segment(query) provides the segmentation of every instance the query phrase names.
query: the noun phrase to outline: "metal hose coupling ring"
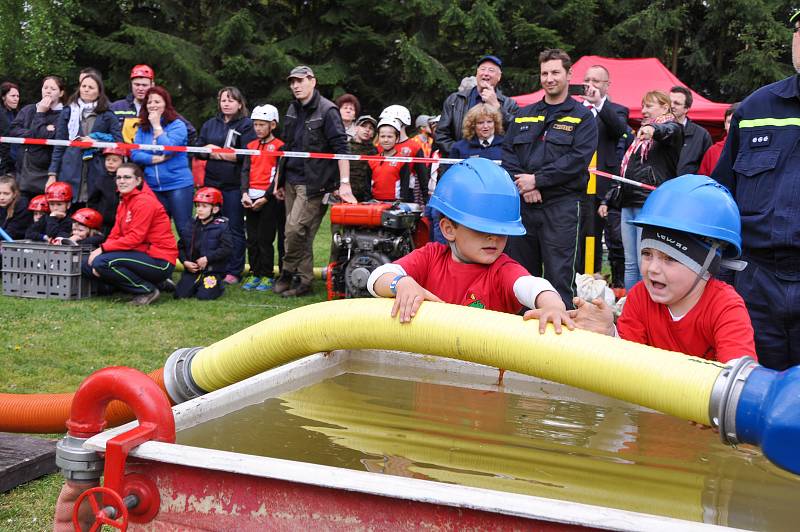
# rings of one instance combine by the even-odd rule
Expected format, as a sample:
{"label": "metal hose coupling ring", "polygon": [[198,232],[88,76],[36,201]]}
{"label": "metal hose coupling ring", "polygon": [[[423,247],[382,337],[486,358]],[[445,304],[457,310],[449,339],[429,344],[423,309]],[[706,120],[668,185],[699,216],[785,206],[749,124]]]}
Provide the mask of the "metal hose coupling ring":
{"label": "metal hose coupling ring", "polygon": [[82,481],[96,480],[102,477],[104,466],[104,460],[98,453],[84,448],[83,444],[89,439],[76,437],[67,434],[64,438],[57,442],[56,449],[56,464],[61,470],[62,474],[67,480]]}
{"label": "metal hose coupling ring", "polygon": [[164,384],[171,399],[177,404],[190,400],[203,395],[208,392],[200,388],[195,382],[191,375],[191,362],[195,355],[204,348],[202,347],[193,347],[191,348],[182,348],[178,349],[171,354],[167,360],[164,367]]}
{"label": "metal hose coupling ring", "polygon": [[713,386],[709,406],[709,417],[719,429],[721,439],[725,444],[736,445],[740,443],[736,431],[736,413],[741,393],[748,376],[758,364],[752,357],[747,356],[730,361],[731,365],[727,366],[720,374]]}

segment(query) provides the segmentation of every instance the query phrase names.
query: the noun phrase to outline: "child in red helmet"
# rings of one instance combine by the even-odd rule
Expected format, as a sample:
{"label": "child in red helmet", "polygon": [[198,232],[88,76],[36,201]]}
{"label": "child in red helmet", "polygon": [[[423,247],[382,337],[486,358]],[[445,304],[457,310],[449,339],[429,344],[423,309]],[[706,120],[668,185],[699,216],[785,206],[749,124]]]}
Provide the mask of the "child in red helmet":
{"label": "child in red helmet", "polygon": [[49,209],[49,214],[42,217],[28,228],[25,234],[25,238],[30,240],[51,242],[58,238],[68,238],[72,232],[72,220],[68,217],[72,195],[72,186],[65,182],[53,182],[46,188],[45,195]]}
{"label": "child in red helmet", "polygon": [[101,213],[94,209],[88,208],[81,208],[74,213],[71,217],[72,221],[72,233],[69,239],[72,243],[78,244],[84,246],[90,246],[94,249],[98,248],[105,240],[105,236],[100,229],[103,227],[103,217]]}
{"label": "child in red helmet", "polygon": [[197,190],[194,196],[196,211],[196,217],[180,231],[179,258],[183,264],[184,271],[176,287],[174,295],[176,299],[194,297],[201,300],[211,300],[219,298],[224,293],[224,282],[226,265],[232,251],[232,243],[227,218],[220,215],[223,198],[222,194],[218,189],[211,187],[204,187]]}
{"label": "child in red helmet", "polygon": [[49,206],[47,202],[45,194],[41,194],[36,196],[32,198],[28,205],[28,210],[33,213],[33,222],[36,222],[49,213]]}

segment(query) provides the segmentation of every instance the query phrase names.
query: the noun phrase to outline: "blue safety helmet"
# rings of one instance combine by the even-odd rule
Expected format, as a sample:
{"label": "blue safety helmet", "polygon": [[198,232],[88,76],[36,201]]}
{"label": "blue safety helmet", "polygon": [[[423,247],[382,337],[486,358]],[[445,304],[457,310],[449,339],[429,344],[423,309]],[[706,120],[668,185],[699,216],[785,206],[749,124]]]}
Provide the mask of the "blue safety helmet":
{"label": "blue safety helmet", "polygon": [[631,221],[632,225],[661,227],[684,232],[729,244],[722,252],[723,258],[735,258],[741,256],[741,223],[738,207],[728,189],[713,179],[706,176],[688,174],[666,181],[649,195],[636,219]]}
{"label": "blue safety helmet", "polygon": [[498,165],[487,159],[479,158],[471,158],[451,166],[440,179],[429,202],[430,207],[439,211],[448,218],[473,230],[491,234],[516,236],[526,234],[526,229],[521,223],[519,194],[509,174]]}

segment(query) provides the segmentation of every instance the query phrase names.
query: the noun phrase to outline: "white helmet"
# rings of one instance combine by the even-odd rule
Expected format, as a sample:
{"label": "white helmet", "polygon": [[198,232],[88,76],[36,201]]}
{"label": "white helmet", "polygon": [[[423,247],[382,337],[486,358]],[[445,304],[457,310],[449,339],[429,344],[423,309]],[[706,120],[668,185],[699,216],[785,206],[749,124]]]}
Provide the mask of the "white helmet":
{"label": "white helmet", "polygon": [[261,106],[256,106],[253,110],[251,116],[251,120],[275,121],[276,123],[279,122],[279,114],[277,109],[274,105],[266,104]]}
{"label": "white helmet", "polygon": [[390,105],[383,110],[380,115],[380,119],[387,118],[391,118],[399,120],[404,126],[411,126],[411,115],[408,109],[401,105]]}
{"label": "white helmet", "polygon": [[390,117],[382,117],[379,122],[376,129],[380,129],[381,126],[388,125],[392,127],[397,130],[398,134],[401,132],[402,124],[398,119]]}

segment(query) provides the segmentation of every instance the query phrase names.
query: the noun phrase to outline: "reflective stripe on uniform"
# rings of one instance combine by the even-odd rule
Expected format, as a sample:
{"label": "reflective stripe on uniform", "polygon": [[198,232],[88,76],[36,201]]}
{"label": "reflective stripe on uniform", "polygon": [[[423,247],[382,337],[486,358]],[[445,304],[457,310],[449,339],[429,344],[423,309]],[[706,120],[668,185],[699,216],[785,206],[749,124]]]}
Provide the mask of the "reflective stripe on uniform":
{"label": "reflective stripe on uniform", "polygon": [[582,120],[581,118],[574,117],[568,116],[567,116],[557,119],[557,122],[564,122],[576,124],[580,124]]}
{"label": "reflective stripe on uniform", "polygon": [[800,118],[761,118],[757,119],[750,119],[739,121],[739,128],[747,128],[767,126],[783,127],[788,126],[800,126]]}
{"label": "reflective stripe on uniform", "polygon": [[545,117],[546,116],[540,115],[538,116],[519,117],[515,118],[515,123],[519,123],[538,122],[544,121]]}

